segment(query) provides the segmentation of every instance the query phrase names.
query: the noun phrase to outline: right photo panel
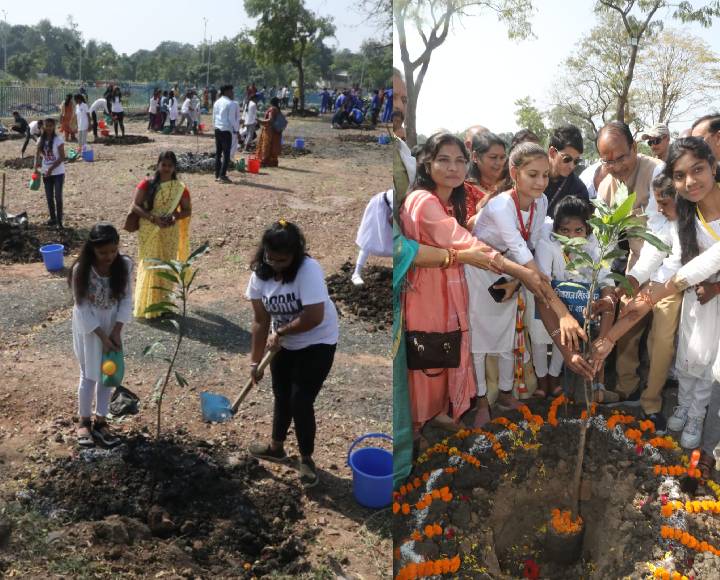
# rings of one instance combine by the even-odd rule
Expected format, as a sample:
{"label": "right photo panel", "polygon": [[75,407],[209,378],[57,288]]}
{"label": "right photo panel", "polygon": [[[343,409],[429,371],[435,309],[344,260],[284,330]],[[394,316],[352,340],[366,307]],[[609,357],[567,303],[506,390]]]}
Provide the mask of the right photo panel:
{"label": "right photo panel", "polygon": [[393,1],[393,392],[393,576],[398,580],[430,577],[563,579],[718,579],[720,575],[720,3],[703,1],[671,3],[666,0],[549,0],[449,1]]}

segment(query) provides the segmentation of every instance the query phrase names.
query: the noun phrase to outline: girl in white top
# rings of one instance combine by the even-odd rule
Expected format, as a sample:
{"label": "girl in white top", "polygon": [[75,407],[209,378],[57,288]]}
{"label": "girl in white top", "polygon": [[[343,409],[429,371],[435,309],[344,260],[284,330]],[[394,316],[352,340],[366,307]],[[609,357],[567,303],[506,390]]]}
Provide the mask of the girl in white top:
{"label": "girl in white top", "polygon": [[120,89],[117,85],[113,90],[111,98],[111,110],[113,121],[115,136],[118,137],[118,127],[119,127],[123,136],[125,136],[124,117],[124,110],[122,104],[122,95]]}
{"label": "girl in white top", "polygon": [[173,132],[175,131],[175,125],[177,120],[178,114],[178,106],[177,99],[173,90],[172,89],[169,93],[167,104],[168,110],[168,118],[170,122],[170,126]]}
{"label": "girl in white top", "polygon": [[305,238],[297,226],[284,220],[280,220],[266,230],[251,266],[253,272],[245,295],[252,302],[254,321],[252,326],[251,377],[254,383],[262,378],[257,369],[265,351],[276,351],[271,367],[274,407],[272,437],[270,443],[255,443],[250,446],[250,451],[254,456],[273,461],[283,461],[287,459],[283,444],[293,422],[301,457],[299,467],[301,483],[306,487],[313,487],[320,481],[312,458],[316,432],[314,402],[332,366],[338,337],[338,323],[336,309],[328,294],[322,269],[318,262],[305,254]]}
{"label": "girl in white top", "polygon": [[84,151],[86,147],[88,134],[91,123],[91,118],[88,106],[83,95],[79,93],[77,93],[74,98],[76,105],[75,111],[78,125],[78,143],[80,151]]}
{"label": "girl in white top", "polygon": [[[538,144],[526,142],[515,147],[510,154],[510,175],[517,187],[498,195],[488,202],[474,225],[473,233],[477,238],[504,254],[514,262],[538,271],[532,252],[540,237],[549,202],[543,193],[548,184],[549,164],[547,153]],[[507,410],[519,407],[519,402],[512,394],[515,364],[516,319],[518,314],[518,295],[519,281],[512,279],[504,283],[498,283],[498,276],[491,271],[465,266],[469,295],[469,317],[472,349],[478,388],[478,397],[484,397],[487,391],[485,372],[485,357],[490,353],[498,356],[500,394],[497,402],[501,409]],[[583,331],[558,298],[550,305],[560,321],[560,329],[564,345],[569,339],[575,350],[579,350],[579,338]],[[523,299],[526,305],[533,298],[529,292],[523,292]],[[500,301],[496,301],[490,292],[501,292]],[[526,351],[522,358],[530,356]]]}
{"label": "girl in white top", "polygon": [[[569,196],[562,199],[557,206],[553,224],[553,232],[539,240],[535,252],[535,259],[541,272],[550,278],[554,284],[568,281],[588,285],[592,279],[592,270],[582,269],[578,272],[566,270],[566,266],[575,256],[566,254],[561,243],[553,234],[557,234],[570,238],[584,238],[588,241],[582,249],[596,262],[598,256],[599,248],[588,221],[592,214],[592,210],[587,202],[575,196]],[[532,349],[533,363],[539,386],[534,395],[543,398],[548,394],[558,396],[564,391],[559,382],[563,359],[560,350],[553,342],[543,323],[532,316],[529,326]],[[598,284],[602,298],[614,295],[614,282],[608,277],[609,269],[603,267],[598,276]],[[609,402],[614,394],[604,390],[602,377],[600,378],[594,391],[603,390],[602,396],[596,393],[594,397],[597,402]],[[604,312],[600,328],[600,335],[605,335],[613,323],[613,313]],[[569,392],[573,381],[565,380],[566,394],[572,397],[575,393]],[[550,365],[548,369],[548,347],[553,344]],[[564,292],[577,293],[577,289],[569,287]],[[565,375],[568,379],[573,375],[566,368]],[[581,312],[575,315],[582,316]]]}
{"label": "girl in white top", "polygon": [[[708,403],[713,390],[714,372],[720,376],[720,290],[720,273],[703,267],[702,275],[694,278],[705,280],[690,288],[686,281],[691,272],[679,279],[676,273],[665,285],[657,284],[644,291],[621,312],[621,318],[606,337],[595,342],[596,366],[608,355],[617,340],[658,301],[674,291],[684,291],[678,337],[676,360],[676,373],[679,381],[678,404],[668,422],[668,429],[683,432],[679,443],[686,448],[696,448],[700,442]],[[677,227],[672,229],[672,255],[663,265],[673,272],[687,270],[689,265],[697,263],[698,256],[716,257],[716,247],[720,241],[720,184],[714,180],[715,159],[709,147],[702,138],[690,137],[676,140],[670,147],[665,173],[671,178],[679,195],[677,199]]]}
{"label": "girl in white top", "polygon": [[385,257],[392,257],[393,253],[392,220],[392,208],[393,190],[389,189],[373,196],[365,209],[361,223],[356,236],[356,243],[360,249],[352,279],[353,284],[359,286],[364,284],[361,274],[362,270],[370,255]]}
{"label": "girl in white top", "polygon": [[148,131],[155,129],[156,117],[158,113],[160,100],[160,93],[156,90],[151,98],[149,102],[149,107],[148,111],[149,117]]}
{"label": "girl in white top", "polygon": [[63,225],[63,189],[65,173],[65,166],[64,139],[56,133],[55,119],[49,118],[43,122],[43,131],[38,142],[34,165],[36,171],[40,169],[42,173],[50,219],[48,220],[47,225],[51,226],[55,225],[62,229]]}
{"label": "girl in white top", "polygon": [[[98,223],[91,230],[88,238],[71,270],[68,281],[73,293],[74,303],[72,318],[73,348],[80,367],[80,380],[78,388],[78,404],[80,421],[77,431],[78,444],[82,446],[94,446],[94,439],[104,445],[114,445],[118,440],[110,431],[106,421],[112,389],[102,384],[101,369],[103,354],[112,351],[122,351],[122,329],[132,318],[132,298],[131,283],[132,261],[119,253],[119,236],[117,231],[110,223]],[[91,422],[93,398],[95,403],[94,422]]]}

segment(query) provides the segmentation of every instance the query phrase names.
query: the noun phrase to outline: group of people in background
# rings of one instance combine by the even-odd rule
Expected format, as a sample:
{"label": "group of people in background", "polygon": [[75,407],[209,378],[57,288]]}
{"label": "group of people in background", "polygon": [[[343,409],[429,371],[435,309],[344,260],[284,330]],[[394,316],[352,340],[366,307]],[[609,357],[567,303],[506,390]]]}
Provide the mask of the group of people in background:
{"label": "group of people in background", "polygon": [[[441,130],[412,152],[396,134],[395,191],[396,227],[395,278],[405,280],[396,316],[404,323],[396,330],[398,350],[403,349],[394,405],[410,410],[409,417],[394,415],[397,453],[399,435],[414,440],[416,451],[427,445],[420,431],[427,422],[450,431],[460,429],[460,420],[479,428],[490,420],[492,400],[500,410],[518,409],[520,398],[564,395],[576,401],[585,398],[584,381],[590,382],[592,400],[598,404],[639,406],[657,433],[678,432],[682,448],[703,447],[702,468],[713,465],[712,451],[720,442],[720,188],[720,115],[712,114],[698,119],[684,135],[673,141],[667,126],[659,124],[641,133],[654,155],[640,154],[635,136],[626,124],[612,120],[599,130],[595,143],[600,160],[577,175],[584,149],[582,132],[570,124],[556,128],[544,144],[529,130],[518,131],[509,145],[484,126],[470,126],[463,139]],[[600,268],[598,291],[592,298],[590,337],[583,330],[584,314],[571,292],[554,290],[561,283],[589,289],[592,273],[569,265],[576,256],[559,240],[583,237],[585,255],[599,263],[598,244],[590,224],[597,211],[590,201],[596,198],[611,207],[630,193],[636,193],[632,211],[669,250],[664,251],[640,237],[622,243],[613,263]],[[421,348],[426,333],[443,333],[459,357],[439,368],[422,368]],[[670,379],[678,383],[678,402],[668,420],[663,413],[663,389]],[[394,71],[395,109],[403,117],[405,88],[401,72]],[[626,276],[635,292],[631,295],[613,280],[610,270]],[[581,345],[593,341],[593,358],[583,358]],[[615,389],[606,388],[605,371],[615,375]],[[406,445],[403,470],[407,475],[411,446]],[[639,368],[642,359],[650,361],[644,378]],[[610,352],[615,352],[614,363],[605,364]]]}

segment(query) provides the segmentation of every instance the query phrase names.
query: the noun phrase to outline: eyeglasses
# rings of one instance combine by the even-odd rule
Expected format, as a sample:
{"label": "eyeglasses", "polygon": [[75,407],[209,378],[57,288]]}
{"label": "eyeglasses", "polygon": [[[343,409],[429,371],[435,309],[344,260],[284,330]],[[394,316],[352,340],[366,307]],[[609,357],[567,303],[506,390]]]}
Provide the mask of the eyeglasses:
{"label": "eyeglasses", "polygon": [[554,147],[552,148],[559,154],[561,159],[564,164],[568,164],[573,163],[576,165],[582,164],[582,157],[573,158],[573,157],[565,153],[561,152]]}
{"label": "eyeglasses", "polygon": [[287,256],[280,259],[273,259],[269,258],[267,251],[265,251],[263,257],[264,262],[270,265],[283,265],[290,262],[293,258],[291,256]]}
{"label": "eyeglasses", "polygon": [[653,146],[658,144],[663,141],[664,137],[662,135],[661,137],[653,138],[647,140],[648,145]]}
{"label": "eyeglasses", "polygon": [[602,166],[612,167],[616,165],[621,164],[628,160],[630,156],[630,153],[627,153],[618,157],[617,159],[613,160],[608,160],[600,159]]}

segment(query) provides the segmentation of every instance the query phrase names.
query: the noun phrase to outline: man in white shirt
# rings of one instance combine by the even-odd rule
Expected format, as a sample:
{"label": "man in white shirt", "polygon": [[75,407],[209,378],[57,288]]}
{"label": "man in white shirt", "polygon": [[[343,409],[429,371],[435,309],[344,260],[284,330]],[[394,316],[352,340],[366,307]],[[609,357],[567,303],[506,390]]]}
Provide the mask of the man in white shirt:
{"label": "man in white shirt", "polygon": [[26,138],[21,151],[21,157],[24,157],[24,154],[31,139],[36,142],[40,136],[43,129],[43,120],[37,120],[29,123],[25,135]]}
{"label": "man in white shirt", "polygon": [[178,128],[182,126],[185,120],[187,124],[188,131],[192,129],[193,125],[192,112],[192,104],[191,93],[187,91],[185,98],[181,107],[181,116],[177,126]]}
{"label": "man in white shirt", "polygon": [[247,109],[245,113],[244,122],[245,130],[244,151],[248,151],[250,145],[255,138],[257,123],[257,96],[252,96],[249,101]]}
{"label": "man in white shirt", "polygon": [[223,183],[231,183],[227,175],[232,144],[232,133],[234,129],[233,120],[238,114],[236,110],[238,106],[234,99],[233,85],[223,85],[220,89],[220,98],[215,101],[213,105],[213,121],[214,125],[216,149],[215,170],[216,181]]}
{"label": "man in white shirt", "polygon": [[102,112],[106,115],[110,115],[107,106],[107,99],[103,98],[99,98],[94,101],[91,105],[89,109],[91,117],[93,134],[96,141],[98,138],[98,120],[97,116],[98,112]]}

